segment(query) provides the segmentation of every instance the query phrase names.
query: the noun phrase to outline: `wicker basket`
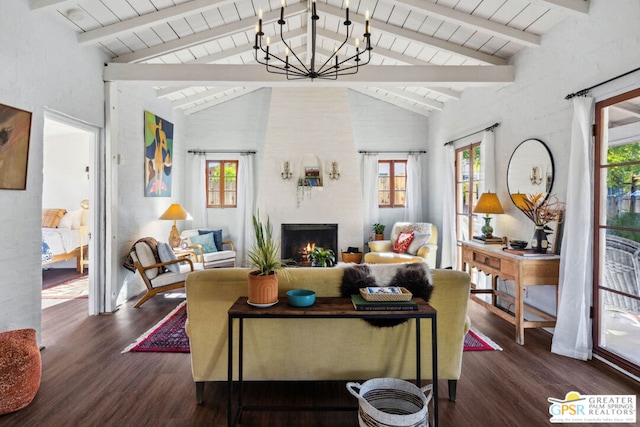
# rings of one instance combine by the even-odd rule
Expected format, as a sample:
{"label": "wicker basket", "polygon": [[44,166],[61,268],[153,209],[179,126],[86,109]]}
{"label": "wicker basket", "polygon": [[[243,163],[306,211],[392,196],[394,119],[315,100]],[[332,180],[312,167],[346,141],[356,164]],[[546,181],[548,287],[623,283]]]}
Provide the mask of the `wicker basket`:
{"label": "wicker basket", "polygon": [[[428,404],[432,396],[432,385],[419,388],[412,383],[400,379],[390,378],[377,378],[366,381],[362,384],[351,382],[346,384],[347,390],[359,400],[358,418],[360,427],[425,427],[429,426],[428,415]],[[429,393],[425,396],[427,389]]]}
{"label": "wicker basket", "polygon": [[342,261],[346,263],[353,263],[360,264],[362,260],[362,253],[356,253],[344,252],[343,250],[342,255]]}
{"label": "wicker basket", "polygon": [[409,301],[412,297],[412,293],[405,288],[400,286],[401,293],[373,293],[369,292],[367,288],[360,288],[360,293],[366,301],[388,302],[401,301]]}

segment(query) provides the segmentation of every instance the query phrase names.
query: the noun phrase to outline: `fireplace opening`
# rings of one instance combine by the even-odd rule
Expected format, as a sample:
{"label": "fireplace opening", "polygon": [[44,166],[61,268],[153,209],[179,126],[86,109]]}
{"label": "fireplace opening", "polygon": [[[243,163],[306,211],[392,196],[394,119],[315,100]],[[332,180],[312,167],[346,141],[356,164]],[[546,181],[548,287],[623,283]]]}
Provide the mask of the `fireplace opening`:
{"label": "fireplace opening", "polygon": [[307,259],[307,255],[315,247],[320,247],[333,250],[337,254],[337,246],[338,224],[282,224],[281,231],[281,253],[282,259],[288,261],[291,265],[310,266],[311,264]]}

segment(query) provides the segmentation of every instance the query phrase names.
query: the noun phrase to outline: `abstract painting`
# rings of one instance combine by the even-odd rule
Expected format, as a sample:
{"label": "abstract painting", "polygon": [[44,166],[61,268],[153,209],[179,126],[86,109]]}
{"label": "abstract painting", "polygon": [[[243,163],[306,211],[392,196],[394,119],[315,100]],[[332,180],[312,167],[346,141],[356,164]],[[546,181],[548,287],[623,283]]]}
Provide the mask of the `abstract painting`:
{"label": "abstract painting", "polygon": [[21,190],[26,190],[29,143],[32,112],[27,111],[0,104],[0,189]]}
{"label": "abstract painting", "polygon": [[173,151],[173,124],[145,110],[144,116],[145,156],[145,197],[167,197],[171,196],[172,171]]}

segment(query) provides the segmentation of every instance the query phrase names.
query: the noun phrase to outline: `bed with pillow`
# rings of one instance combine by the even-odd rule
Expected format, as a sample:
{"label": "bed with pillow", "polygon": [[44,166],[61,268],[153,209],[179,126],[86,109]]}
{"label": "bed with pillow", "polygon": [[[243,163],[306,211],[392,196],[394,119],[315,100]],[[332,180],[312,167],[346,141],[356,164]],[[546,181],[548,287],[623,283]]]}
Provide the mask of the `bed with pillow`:
{"label": "bed with pillow", "polygon": [[88,233],[87,225],[88,223],[88,211],[84,209],[79,209],[72,211],[60,208],[53,209],[43,209],[42,216],[42,265],[47,266],[54,263],[75,258],[78,272],[82,272],[84,265],[82,261],[87,253]]}
{"label": "bed with pillow", "polygon": [[183,241],[183,248],[190,248],[196,250],[200,256],[199,260],[203,263],[205,269],[217,267],[236,267],[236,254],[233,242],[223,240],[222,230],[204,229],[195,229],[193,230],[186,230],[181,233],[181,237]]}

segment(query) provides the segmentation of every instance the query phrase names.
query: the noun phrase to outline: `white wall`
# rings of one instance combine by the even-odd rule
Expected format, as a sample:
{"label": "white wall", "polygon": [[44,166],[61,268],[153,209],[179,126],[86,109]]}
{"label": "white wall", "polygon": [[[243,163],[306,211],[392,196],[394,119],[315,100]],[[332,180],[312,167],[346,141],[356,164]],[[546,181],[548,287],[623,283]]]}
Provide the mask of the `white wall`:
{"label": "white wall", "polygon": [[[334,122],[320,131],[309,132],[310,124],[315,120],[322,120],[321,115],[312,107],[301,108],[298,102],[290,102],[283,115],[292,117],[287,124],[294,138],[284,139],[284,147],[288,147],[287,153],[266,153],[265,148],[272,93],[272,89],[261,89],[241,97],[186,117],[188,133],[186,145],[188,149],[257,150],[255,165],[257,178],[264,165],[276,180],[270,183],[258,182],[259,190],[258,199],[262,190],[287,201],[279,210],[288,210],[291,215],[299,215],[304,211],[329,200],[328,205],[337,211],[348,212],[354,210],[361,212],[361,200],[354,206],[349,199],[341,206],[345,194],[352,194],[353,187],[345,191],[347,179],[355,179],[352,183],[359,192],[357,200],[361,199],[360,169],[360,159],[352,156],[359,150],[411,150],[426,149],[426,142],[428,118],[350,90],[347,91],[348,104],[330,104],[329,111],[341,119],[349,117],[351,125],[337,126]],[[329,182],[324,190],[313,190],[312,203],[304,202],[297,208],[295,181],[284,181],[279,178],[281,161],[289,159],[298,174],[300,162],[307,154],[312,154],[325,162],[335,158],[339,161],[344,180]],[[225,238],[236,239],[236,209],[208,209],[209,227],[222,228]],[[394,221],[403,220],[404,209],[388,209],[381,212],[381,222],[388,224],[388,233]],[[339,243],[344,250],[348,246],[361,246],[367,237],[359,234]],[[336,148],[335,141],[341,140],[341,133],[352,135],[353,145]],[[226,154],[210,154],[207,158],[228,159],[237,159],[238,155]],[[180,230],[200,225],[187,222]],[[407,158],[400,155],[390,154],[382,157],[391,158]],[[423,176],[423,188],[427,188],[427,172]],[[427,205],[427,191],[422,204]],[[187,154],[187,163],[191,157]]]}
{"label": "white wall", "polygon": [[47,15],[30,12],[27,1],[2,1],[0,5],[0,79],[0,103],[33,112],[30,139],[27,186],[25,191],[0,190],[0,233],[5,242],[0,249],[0,268],[3,272],[0,278],[0,331],[22,328],[34,328],[40,331],[41,302],[41,229],[44,108],[48,108],[102,128],[104,120],[102,70],[106,58],[96,49],[78,47],[74,32],[54,21]]}
{"label": "white wall", "polygon": [[[540,47],[525,49],[513,59],[517,71],[514,84],[501,88],[467,89],[459,101],[446,102],[444,111],[431,115],[429,136],[430,148],[430,182],[435,183],[445,170],[443,144],[447,141],[499,122],[495,139],[497,193],[506,212],[495,219],[494,234],[528,240],[533,233],[533,226],[512,203],[507,192],[506,175],[508,162],[512,152],[519,143],[528,138],[539,138],[550,148],[555,165],[555,179],[552,191],[566,201],[567,175],[572,107],[571,102],[564,99],[565,95],[609,79],[637,67],[640,61],[640,3],[636,0],[621,0],[614,2],[603,0],[591,0],[589,15],[571,17],[544,35]],[[640,86],[640,73],[635,73],[632,77],[617,81],[593,92],[596,97],[615,92],[631,85]],[[551,312],[555,312],[554,299],[551,289],[537,289],[528,296],[534,303]],[[429,216],[442,225],[442,195],[435,191],[430,194]],[[450,260],[443,260],[442,265],[451,265]]]}
{"label": "white wall", "polygon": [[[184,136],[186,131],[183,114],[178,110],[173,110],[169,101],[157,98],[153,89],[122,84],[118,89],[116,106],[118,122],[117,140],[113,142],[117,148],[116,152],[120,159],[117,169],[118,180],[117,229],[119,257],[117,261],[124,260],[132,246],[138,239],[149,236],[166,243],[173,222],[158,219],[172,203],[184,204],[185,170],[185,155]],[[145,176],[144,111],[148,111],[172,123],[174,128],[172,182],[172,192],[170,197],[145,197]],[[112,290],[111,298],[117,305],[138,294],[144,289],[143,281],[120,265],[117,281],[119,288]]]}

